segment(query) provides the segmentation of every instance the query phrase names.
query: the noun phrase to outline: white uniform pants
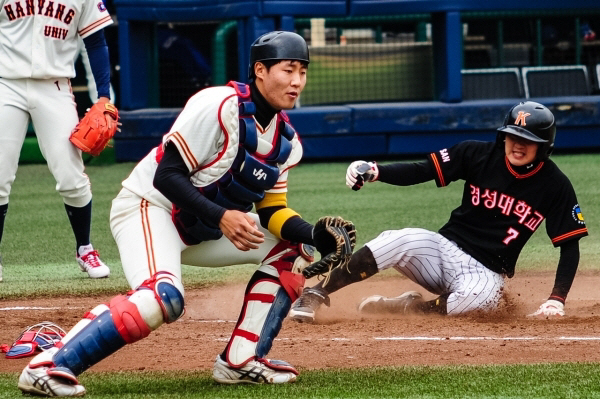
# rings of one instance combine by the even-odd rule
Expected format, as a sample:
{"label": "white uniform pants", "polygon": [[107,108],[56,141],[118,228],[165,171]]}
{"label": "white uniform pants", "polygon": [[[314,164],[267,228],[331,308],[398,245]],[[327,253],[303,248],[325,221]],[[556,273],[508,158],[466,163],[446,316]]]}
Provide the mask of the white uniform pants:
{"label": "white uniform pants", "polygon": [[160,271],[166,271],[172,274],[181,282],[181,264],[208,267],[219,267],[243,264],[260,264],[270,251],[280,240],[261,227],[257,215],[250,213],[265,236],[265,240],[257,250],[240,251],[224,236],[218,240],[203,242],[197,245],[189,246],[183,243],[171,218],[171,210],[151,203],[128,190],[124,187],[112,203],[110,222],[111,229],[119,250],[123,268],[128,282],[133,289],[137,288],[143,281]]}
{"label": "white uniform pants", "polygon": [[68,78],[59,78],[43,80],[37,79],[0,79],[0,159],[0,206],[8,203],[12,184],[15,179],[21,150],[26,134],[30,117],[33,124],[41,151],[56,182],[56,189],[61,195],[65,204],[75,207],[84,207],[92,198],[89,180],[85,173],[80,151],[69,140],[70,134],[79,121],[76,106]]}
{"label": "white uniform pants", "polygon": [[373,252],[379,271],[392,267],[429,291],[438,295],[449,294],[447,301],[447,315],[454,315],[477,310],[489,311],[496,308],[501,298],[504,284],[504,276],[492,271],[463,251],[453,242],[448,240],[441,235],[424,229],[414,228],[404,228],[406,229],[385,231],[365,245]]}

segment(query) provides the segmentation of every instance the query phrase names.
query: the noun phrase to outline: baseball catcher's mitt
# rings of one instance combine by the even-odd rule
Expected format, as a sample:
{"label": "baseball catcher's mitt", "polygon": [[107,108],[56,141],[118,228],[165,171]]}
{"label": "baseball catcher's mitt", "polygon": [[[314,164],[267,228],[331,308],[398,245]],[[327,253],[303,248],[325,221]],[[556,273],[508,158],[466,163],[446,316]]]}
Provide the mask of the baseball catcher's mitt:
{"label": "baseball catcher's mitt", "polygon": [[[98,156],[102,152],[116,132],[118,127],[118,111],[116,107],[109,103],[97,103],[92,106],[74,129],[70,137],[70,141],[81,150],[94,156]],[[108,113],[115,121],[111,129],[108,128],[104,113]]]}
{"label": "baseball catcher's mitt", "polygon": [[316,249],[321,253],[321,259],[304,268],[302,272],[305,278],[310,278],[317,275],[321,275],[330,272],[333,268],[345,266],[349,261],[356,243],[356,230],[353,223],[340,217],[325,216],[319,219],[315,225],[313,231],[313,239]]}

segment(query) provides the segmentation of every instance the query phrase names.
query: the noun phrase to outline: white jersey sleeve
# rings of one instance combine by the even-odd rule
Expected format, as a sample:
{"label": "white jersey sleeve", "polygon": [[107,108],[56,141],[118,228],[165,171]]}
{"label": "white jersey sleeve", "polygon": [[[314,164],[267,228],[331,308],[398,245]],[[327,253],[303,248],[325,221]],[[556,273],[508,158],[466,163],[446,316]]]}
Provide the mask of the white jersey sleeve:
{"label": "white jersey sleeve", "polygon": [[204,89],[189,99],[183,110],[174,123],[170,131],[163,139],[163,146],[170,142],[176,146],[189,171],[192,175],[190,180],[198,187],[203,187],[215,181],[226,173],[231,167],[238,149],[238,106],[237,97],[233,88],[224,86]]}
{"label": "white jersey sleeve", "polygon": [[[229,170],[237,153],[238,143],[238,114],[237,97],[234,90],[228,87],[206,88],[190,98],[168,133],[163,136],[162,146],[171,143],[175,145],[191,174],[190,180],[196,187],[203,187],[215,181]],[[154,204],[162,207],[166,210],[170,210],[172,205],[153,185],[153,180],[158,166],[157,157],[157,147],[136,165],[131,173],[123,182],[123,187],[144,198]]]}
{"label": "white jersey sleeve", "polygon": [[77,27],[79,36],[80,35],[83,39],[95,32],[113,23],[112,19],[107,10],[102,0],[85,0],[83,4],[82,13]]}

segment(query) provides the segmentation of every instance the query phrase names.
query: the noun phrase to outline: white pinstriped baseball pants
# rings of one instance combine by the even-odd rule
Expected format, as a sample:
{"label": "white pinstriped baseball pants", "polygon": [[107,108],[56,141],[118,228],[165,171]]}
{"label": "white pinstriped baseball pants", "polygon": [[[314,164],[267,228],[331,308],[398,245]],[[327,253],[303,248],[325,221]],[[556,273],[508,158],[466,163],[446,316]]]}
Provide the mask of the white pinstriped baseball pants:
{"label": "white pinstriped baseball pants", "polygon": [[476,310],[488,311],[497,308],[502,295],[504,284],[504,279],[503,275],[493,272],[461,249],[454,243],[437,233],[418,228],[404,228],[406,229],[385,231],[365,245],[373,252],[379,272],[392,267],[429,291],[438,295],[449,294],[447,301],[447,315],[456,315]]}

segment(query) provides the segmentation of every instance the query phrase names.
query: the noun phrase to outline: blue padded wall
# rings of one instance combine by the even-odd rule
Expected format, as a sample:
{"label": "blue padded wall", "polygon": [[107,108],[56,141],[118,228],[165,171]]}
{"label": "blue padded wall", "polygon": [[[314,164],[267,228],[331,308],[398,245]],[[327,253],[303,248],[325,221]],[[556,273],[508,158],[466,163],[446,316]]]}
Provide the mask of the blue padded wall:
{"label": "blue padded wall", "polygon": [[[346,106],[308,107],[291,110],[287,112],[302,141],[306,159],[332,159],[423,154],[435,151],[467,139],[494,140],[497,128],[501,126],[508,110],[515,104],[516,100],[487,100],[456,103],[427,102],[415,103],[351,104]],[[556,142],[556,149],[571,149],[600,148],[600,96],[582,97],[559,97],[534,99],[550,108],[554,113],[558,130]],[[134,161],[139,159],[160,142],[160,138],[168,131],[179,113],[180,109],[149,109],[149,110],[121,111],[122,131],[115,138],[115,150],[117,161]]]}

